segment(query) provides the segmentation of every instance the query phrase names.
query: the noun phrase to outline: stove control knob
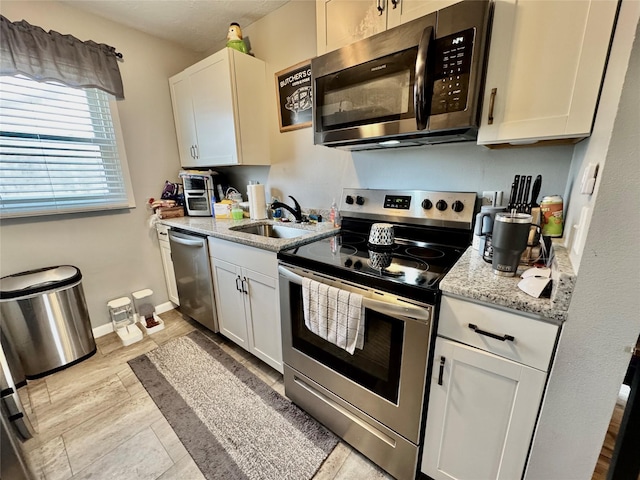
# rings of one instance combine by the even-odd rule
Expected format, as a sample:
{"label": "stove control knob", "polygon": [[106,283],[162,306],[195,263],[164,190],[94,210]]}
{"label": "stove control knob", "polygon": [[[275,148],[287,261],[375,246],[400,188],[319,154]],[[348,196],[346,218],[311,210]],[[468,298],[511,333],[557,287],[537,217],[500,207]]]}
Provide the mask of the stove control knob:
{"label": "stove control knob", "polygon": [[344,264],[346,267],[350,267],[352,264],[353,263],[351,259],[349,258],[347,258],[344,263]]}
{"label": "stove control knob", "polygon": [[436,207],[439,211],[443,211],[447,209],[448,208],[448,204],[444,200],[440,200],[436,203]]}
{"label": "stove control knob", "polygon": [[457,200],[452,204],[452,207],[453,211],[458,213],[463,211],[464,209],[464,205],[461,201]]}
{"label": "stove control knob", "polygon": [[357,196],[356,199],[356,204],[361,206],[362,205],[365,203],[365,199],[361,196]]}
{"label": "stove control knob", "polygon": [[352,205],[354,202],[353,196],[347,195],[345,199],[345,202],[350,205]]}
{"label": "stove control knob", "polygon": [[433,206],[432,202],[428,199],[424,199],[421,204],[423,209],[428,210],[432,208]]}
{"label": "stove control knob", "polygon": [[358,270],[362,268],[362,262],[360,260],[356,260],[353,265],[355,267],[353,268]]}

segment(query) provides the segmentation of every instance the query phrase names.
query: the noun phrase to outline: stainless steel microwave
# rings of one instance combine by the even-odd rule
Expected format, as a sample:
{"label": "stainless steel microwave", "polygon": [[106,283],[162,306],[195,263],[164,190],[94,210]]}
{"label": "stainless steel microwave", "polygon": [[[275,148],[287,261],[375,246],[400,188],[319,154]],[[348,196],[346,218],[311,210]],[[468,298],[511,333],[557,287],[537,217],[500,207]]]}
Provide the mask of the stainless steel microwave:
{"label": "stainless steel microwave", "polygon": [[311,65],[313,88],[313,123],[315,144],[352,150],[358,150],[475,140],[480,120],[482,92],[492,14],[492,2],[485,0],[465,0],[451,6],[313,59]]}

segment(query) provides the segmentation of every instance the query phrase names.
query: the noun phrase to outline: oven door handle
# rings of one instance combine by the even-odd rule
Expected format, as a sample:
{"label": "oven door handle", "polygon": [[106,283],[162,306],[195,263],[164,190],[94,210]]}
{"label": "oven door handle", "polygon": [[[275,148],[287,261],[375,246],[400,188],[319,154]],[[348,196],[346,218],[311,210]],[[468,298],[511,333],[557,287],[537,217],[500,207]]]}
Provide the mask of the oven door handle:
{"label": "oven door handle", "polygon": [[[396,317],[407,317],[410,319],[414,319],[423,323],[428,323],[431,319],[431,308],[427,306],[419,307],[408,304],[404,305],[375,300],[363,295],[362,302],[363,307],[374,311]],[[278,269],[281,276],[290,282],[302,286],[302,281],[303,277],[293,272],[280,264]]]}

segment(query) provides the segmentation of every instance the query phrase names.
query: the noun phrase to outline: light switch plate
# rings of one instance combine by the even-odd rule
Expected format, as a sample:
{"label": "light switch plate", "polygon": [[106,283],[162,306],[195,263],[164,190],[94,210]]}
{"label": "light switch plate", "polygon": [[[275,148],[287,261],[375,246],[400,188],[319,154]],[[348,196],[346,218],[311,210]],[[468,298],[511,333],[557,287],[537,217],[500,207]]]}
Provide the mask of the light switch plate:
{"label": "light switch plate", "polygon": [[587,167],[584,172],[581,183],[581,193],[587,195],[591,195],[593,192],[597,175],[599,169],[599,165],[594,163],[589,163]]}

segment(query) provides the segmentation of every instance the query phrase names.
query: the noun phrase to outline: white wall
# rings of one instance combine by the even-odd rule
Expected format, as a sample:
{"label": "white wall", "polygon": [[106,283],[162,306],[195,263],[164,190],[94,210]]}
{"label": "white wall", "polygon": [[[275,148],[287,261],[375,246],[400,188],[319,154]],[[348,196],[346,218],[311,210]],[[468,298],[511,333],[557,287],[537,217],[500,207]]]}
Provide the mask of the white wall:
{"label": "white wall", "polygon": [[514,174],[543,175],[542,195],[564,193],[574,146],[546,147],[500,150],[493,150],[472,144],[440,145],[354,153],[313,145],[312,128],[307,128],[283,133],[279,133],[274,73],[316,56],[315,1],[292,1],[264,18],[242,29],[245,37],[249,37],[253,54],[267,63],[267,84],[269,88],[269,123],[272,163],[271,167],[242,167],[220,168],[243,194],[248,180],[258,180],[282,199],[292,194],[304,208],[328,209],[333,199],[339,200],[343,187],[394,188],[472,191],[480,193],[484,190],[503,190],[507,196]]}
{"label": "white wall", "polygon": [[34,268],[63,264],[76,265],[83,273],[83,285],[93,327],[109,323],[106,301],[145,288],[154,290],[154,303],[159,304],[168,301],[161,264],[158,243],[154,233],[147,226],[148,211],[145,206],[149,197],[159,198],[165,180],[176,180],[179,163],[168,83],[168,78],[199,59],[198,55],[166,42],[57,2],[17,1],[3,0],[0,4],[0,12],[11,21],[24,19],[33,25],[101,43],[112,45],[125,57],[120,65],[126,99],[117,103],[136,202],[136,209],[99,214],[60,215],[23,219],[3,220],[0,229],[0,274],[4,276]]}
{"label": "white wall", "polygon": [[[570,252],[570,257],[575,270],[579,271],[586,236],[582,234],[582,242],[579,238],[579,231],[587,232],[594,206],[599,196],[600,179],[606,167],[607,154],[612,136],[614,121],[618,112],[618,104],[626,72],[639,15],[640,2],[626,0],[622,3],[606,73],[606,81],[603,85],[596,118],[591,137],[576,146],[574,153],[566,193],[565,244]],[[589,164],[599,165],[599,175],[592,195],[582,194],[580,189],[583,173]]]}
{"label": "white wall", "polygon": [[[526,479],[566,480],[591,478],[607,429],[620,387],[631,357],[630,351],[640,333],[640,45],[638,21],[640,10],[640,2],[623,0],[614,48],[605,82],[618,85],[618,93],[596,121],[604,123],[595,129],[590,141],[599,145],[607,144],[598,159],[604,166],[600,174],[597,200],[590,203],[593,210],[576,285],[557,351],[532,451]],[[628,58],[630,59],[621,95],[619,61],[623,62],[622,79]],[[587,158],[591,150],[590,146],[579,152]]]}

